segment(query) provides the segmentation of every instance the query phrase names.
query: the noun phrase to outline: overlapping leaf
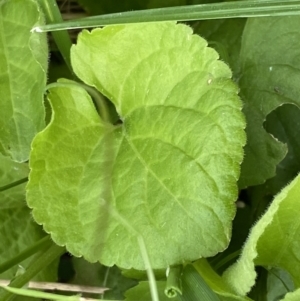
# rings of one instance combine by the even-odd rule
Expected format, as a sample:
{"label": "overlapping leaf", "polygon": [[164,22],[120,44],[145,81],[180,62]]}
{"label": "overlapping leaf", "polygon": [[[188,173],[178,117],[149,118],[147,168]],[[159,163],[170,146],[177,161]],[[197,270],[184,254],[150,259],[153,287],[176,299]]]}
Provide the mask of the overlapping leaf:
{"label": "overlapping leaf", "polygon": [[300,224],[298,215],[300,208],[300,176],[298,176],[286,187],[277,196],[267,211],[253,228],[245,245],[241,256],[237,263],[232,266],[225,272],[224,277],[227,282],[235,291],[238,295],[245,295],[251,288],[254,284],[256,276],[255,269],[255,265],[270,267],[279,267],[290,273],[296,288],[300,288],[300,268],[299,264],[300,256],[299,248],[300,242]]}
{"label": "overlapping leaf", "polygon": [[[47,44],[45,34],[30,33],[31,28],[35,25],[42,24],[43,20],[41,13],[37,5],[37,1],[29,0],[0,1],[0,104],[1,108],[0,113],[0,152],[10,155],[15,161],[22,162],[29,159],[30,145],[35,134],[44,127],[44,118],[43,95],[46,82],[46,69],[48,57],[47,52]],[[25,7],[26,13],[23,12]]]}
{"label": "overlapping leaf", "polygon": [[32,168],[28,188],[28,203],[33,209],[34,218],[49,232],[58,244],[66,244],[69,251],[75,255],[83,255],[90,261],[100,260],[105,265],[117,264],[123,268],[145,269],[137,239],[141,235],[145,242],[153,268],[165,268],[169,265],[215,254],[225,248],[229,242],[237,192],[236,182],[239,176],[239,165],[243,157],[242,148],[245,142],[244,119],[241,113],[241,103],[237,95],[237,88],[230,79],[231,74],[229,68],[218,60],[218,56],[199,36],[193,36],[190,27],[168,22],[164,23],[107,27],[90,32],[85,31],[80,35],[77,45],[72,48],[72,63],[75,71],[82,80],[105,94],[114,104],[123,124],[115,126],[103,122],[98,116],[91,100],[84,90],[69,83],[62,83],[51,89],[49,98],[53,108],[53,119],[47,128],[35,138],[30,163]]}
{"label": "overlapping leaf", "polygon": [[277,107],[285,103],[293,103],[300,106],[300,93],[298,88],[300,79],[300,32],[294,29],[299,27],[300,23],[300,19],[296,16],[290,17],[266,18],[260,18],[248,20],[244,32],[241,54],[242,76],[239,84],[241,88],[241,95],[244,102],[244,110],[247,120],[247,144],[245,148],[245,159],[242,165],[240,184],[241,187],[260,184],[275,176],[276,166],[284,157],[287,151],[286,146],[276,140],[263,129],[263,123],[267,115]]}

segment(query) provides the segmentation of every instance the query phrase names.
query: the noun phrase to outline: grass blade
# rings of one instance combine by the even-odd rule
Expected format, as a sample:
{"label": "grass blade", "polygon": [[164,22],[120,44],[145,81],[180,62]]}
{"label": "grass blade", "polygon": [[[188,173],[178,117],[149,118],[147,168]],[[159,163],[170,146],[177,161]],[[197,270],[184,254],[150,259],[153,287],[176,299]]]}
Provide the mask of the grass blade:
{"label": "grass blade", "polygon": [[55,31],[80,28],[88,28],[108,25],[145,22],[172,21],[187,21],[200,20],[217,19],[234,18],[257,17],[275,16],[298,15],[300,14],[300,0],[294,0],[285,1],[279,0],[251,0],[249,1],[240,1],[216,3],[212,4],[193,5],[176,7],[153,9],[111,14],[84,18],[36,27],[33,28],[32,31],[40,32]]}

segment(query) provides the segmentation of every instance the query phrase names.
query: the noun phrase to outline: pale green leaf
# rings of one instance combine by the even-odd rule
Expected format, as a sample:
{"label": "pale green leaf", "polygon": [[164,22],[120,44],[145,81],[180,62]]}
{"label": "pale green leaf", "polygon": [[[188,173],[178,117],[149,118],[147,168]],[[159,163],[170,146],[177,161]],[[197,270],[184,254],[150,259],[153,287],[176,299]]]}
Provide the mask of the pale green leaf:
{"label": "pale green leaf", "polygon": [[46,68],[48,60],[46,34],[30,33],[32,27],[43,24],[43,19],[40,11],[37,5],[37,1],[29,0],[0,1],[0,103],[1,107],[0,114],[0,149],[2,153],[9,155],[16,161],[21,162],[28,160],[29,156],[31,142],[36,133],[44,127],[44,116],[43,95],[46,82]]}
{"label": "pale green leaf", "polygon": [[245,159],[242,165],[240,183],[240,187],[245,187],[260,184],[275,176],[276,166],[284,157],[287,151],[286,146],[276,140],[263,129],[263,123],[267,115],[277,107],[285,103],[293,103],[300,106],[300,91],[298,87],[300,79],[300,32],[294,28],[299,28],[300,24],[300,20],[298,16],[291,17],[261,18],[248,19],[245,29],[242,42],[241,56],[242,74],[239,84],[241,88],[241,97],[245,104],[243,109],[247,119],[247,144],[245,148]]}
{"label": "pale green leaf", "polygon": [[108,266],[115,264],[124,268],[145,269],[137,239],[139,235],[143,236],[153,269],[157,269],[202,257],[211,256],[225,249],[230,239],[231,223],[235,213],[235,201],[237,197],[236,182],[239,176],[239,166],[243,156],[242,148],[245,142],[244,121],[235,84],[230,80],[231,72],[225,64],[219,61],[217,52],[207,47],[206,41],[192,33],[189,27],[168,22],[138,25],[115,26],[82,33],[71,54],[74,70],[83,81],[101,91],[114,103],[123,123],[115,126],[103,122],[97,114],[91,100],[85,91],[68,83],[61,83],[51,89],[49,97],[54,111],[50,125],[35,138],[30,162],[32,170],[28,187],[28,203],[33,209],[34,218],[51,234],[56,243],[66,246],[71,253],[78,256],[82,255],[92,262],[98,260]]}
{"label": "pale green leaf", "polygon": [[290,273],[296,288],[300,288],[300,254],[299,250],[300,242],[300,232],[299,209],[300,183],[300,176],[298,176],[278,194],[266,212],[252,229],[243,249],[240,259],[224,273],[224,278],[237,294],[244,295],[248,292],[254,284],[256,276],[255,265],[270,267],[279,267]]}

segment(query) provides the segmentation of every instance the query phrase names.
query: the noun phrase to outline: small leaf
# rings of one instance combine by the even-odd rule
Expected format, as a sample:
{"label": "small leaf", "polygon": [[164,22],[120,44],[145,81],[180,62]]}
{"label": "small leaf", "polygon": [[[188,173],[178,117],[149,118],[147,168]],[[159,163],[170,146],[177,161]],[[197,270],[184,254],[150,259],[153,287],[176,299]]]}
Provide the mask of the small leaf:
{"label": "small leaf", "polygon": [[[29,159],[30,145],[35,134],[41,130],[44,126],[44,114],[43,97],[46,80],[46,73],[48,56],[47,51],[47,43],[45,34],[35,33],[30,32],[33,26],[43,24],[44,20],[37,5],[37,1],[29,0],[13,0],[9,1],[1,1],[0,6],[0,99],[1,106],[0,115],[0,149],[3,154],[10,155],[16,162],[23,162]],[[24,14],[24,7],[26,7],[26,14]]]}
{"label": "small leaf", "polygon": [[[149,282],[147,281],[141,281],[138,285],[128,290],[125,294],[125,301],[139,301],[141,300],[146,301],[152,301],[151,295],[149,287]],[[171,301],[169,300],[176,301],[181,301],[181,298],[178,296],[171,299],[169,298],[165,295],[164,290],[166,285],[166,281],[157,281],[156,283],[158,292],[159,300],[162,301]]]}
{"label": "small leaf", "polygon": [[243,249],[240,259],[224,273],[224,278],[235,291],[239,295],[245,295],[251,288],[254,285],[256,276],[255,265],[270,267],[279,267],[289,272],[294,282],[296,288],[300,288],[300,268],[299,263],[300,257],[299,252],[300,238],[300,230],[298,214],[299,210],[300,180],[300,176],[298,176],[277,195],[267,211],[252,229],[248,239]]}
{"label": "small leaf", "polygon": [[236,87],[230,79],[231,74],[229,68],[218,60],[217,52],[207,47],[206,41],[192,33],[189,27],[167,22],[138,25],[114,26],[82,33],[71,54],[74,70],[82,80],[105,94],[114,104],[123,124],[115,126],[103,122],[97,114],[90,98],[84,90],[67,83],[61,83],[51,89],[49,97],[54,112],[52,121],[46,129],[35,137],[30,161],[31,171],[27,199],[37,222],[44,225],[45,230],[50,233],[57,244],[66,246],[71,253],[77,256],[83,255],[89,261],[98,261],[108,266],[115,264],[123,268],[145,269],[137,239],[140,234],[144,239],[153,269],[158,269],[203,257],[211,256],[225,249],[230,239],[231,223],[235,213],[235,201],[237,197],[236,182],[239,176],[239,166],[243,156],[242,148],[245,142],[244,128],[245,124]]}

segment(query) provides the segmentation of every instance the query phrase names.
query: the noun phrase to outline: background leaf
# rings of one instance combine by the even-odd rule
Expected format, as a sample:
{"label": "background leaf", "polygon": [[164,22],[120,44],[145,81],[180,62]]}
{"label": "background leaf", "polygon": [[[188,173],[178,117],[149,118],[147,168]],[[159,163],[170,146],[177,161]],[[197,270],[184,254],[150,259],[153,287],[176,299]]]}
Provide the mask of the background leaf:
{"label": "background leaf", "polygon": [[77,0],[81,5],[89,14],[94,15],[113,13],[128,11],[164,7],[178,6],[187,4],[187,0],[130,0],[118,1],[114,0],[110,1],[102,0]]}
{"label": "background leaf", "polygon": [[[14,161],[21,162],[28,160],[29,156],[31,142],[36,133],[44,127],[44,116],[43,95],[46,82],[46,75],[48,55],[47,54],[47,43],[45,34],[31,33],[30,31],[33,26],[43,24],[43,18],[37,5],[37,1],[27,0],[0,1],[0,101],[1,105],[0,116],[0,148],[1,152],[12,157]],[[26,14],[24,14],[24,5],[26,5]]]}
{"label": "background leaf", "polygon": [[72,63],[78,76],[88,84],[94,86],[113,102],[123,124],[112,126],[100,120],[88,95],[82,89],[66,84],[51,89],[50,98],[54,112],[53,119],[49,126],[35,138],[30,162],[32,170],[28,187],[28,203],[37,222],[41,223],[59,245],[66,244],[69,251],[75,255],[83,255],[90,261],[98,260],[108,266],[115,264],[124,268],[144,269],[144,264],[137,241],[137,235],[143,235],[153,269],[165,268],[172,264],[213,255],[225,248],[229,242],[237,195],[236,181],[239,175],[239,165],[243,157],[242,148],[245,142],[244,119],[241,113],[241,103],[237,95],[237,89],[230,79],[231,73],[225,64],[217,60],[218,56],[214,50],[206,47],[206,42],[198,36],[193,36],[190,27],[168,23],[116,26],[81,33],[78,43],[72,50]]}
{"label": "background leaf", "polygon": [[[0,192],[0,256],[1,260],[0,263],[3,263],[7,260],[11,259],[22,251],[29,247],[46,235],[39,226],[32,220],[29,208],[26,206],[25,197],[25,184],[23,184],[10,189]],[[0,182],[3,186],[27,176],[29,171],[27,164],[14,162],[10,159],[1,155],[0,156]],[[56,265],[54,265],[41,272],[37,277],[37,279],[44,280],[51,280],[55,279],[56,271]],[[18,267],[16,266],[0,275],[0,279],[10,279],[15,276]],[[20,264],[25,268],[26,268],[31,259],[29,259]]]}
{"label": "background leaf", "polygon": [[267,301],[275,301],[280,300],[288,293],[293,291],[294,287],[293,282],[289,274],[285,271],[281,269],[277,268],[272,268],[269,273],[268,275],[267,284]]}
{"label": "background leaf", "polygon": [[220,54],[220,59],[226,62],[230,66],[233,73],[233,77],[237,79],[240,67],[240,56],[241,40],[246,20],[246,19],[238,18],[240,19],[229,19],[215,20],[199,21],[193,26],[196,33],[205,38],[208,42],[210,47],[212,47]]}
{"label": "background leaf", "polygon": [[[104,293],[102,299],[111,300],[123,300],[125,291],[137,284],[138,281],[124,277],[121,272],[116,266],[110,267],[106,267],[98,263],[92,264],[81,258],[77,258],[73,257],[73,264],[75,272],[75,276],[71,283],[91,286],[106,287],[110,289]],[[95,298],[95,295],[89,296]]]}
{"label": "background leaf", "polygon": [[299,210],[300,180],[300,175],[292,181],[293,182],[283,189],[276,197],[266,212],[253,228],[245,245],[240,259],[224,273],[225,280],[230,284],[237,294],[241,295],[245,295],[254,284],[256,276],[255,265],[269,267],[279,267],[290,273],[296,288],[300,287],[299,247],[300,227],[298,215]]}
{"label": "background leaf", "polygon": [[276,167],[276,176],[268,180],[265,184],[267,193],[274,195],[278,193],[282,188],[294,178],[296,177],[300,170],[300,143],[299,139],[300,135],[300,111],[297,106],[290,104],[284,104],[273,111],[268,115],[264,125],[266,130],[280,141],[286,144],[288,148],[288,152],[286,156]]}
{"label": "background leaf", "polygon": [[242,74],[239,84],[241,88],[241,96],[244,103],[243,109],[247,119],[247,144],[245,148],[245,159],[242,165],[240,184],[240,188],[254,185],[258,185],[275,176],[276,167],[279,162],[285,157],[287,150],[286,146],[276,140],[263,129],[263,123],[267,115],[279,106],[285,103],[292,103],[299,106],[300,102],[300,93],[298,88],[300,77],[300,63],[299,59],[300,53],[300,32],[294,29],[299,27],[300,21],[298,17],[291,16],[289,17],[263,18],[254,18],[247,21],[243,36],[241,54]]}

